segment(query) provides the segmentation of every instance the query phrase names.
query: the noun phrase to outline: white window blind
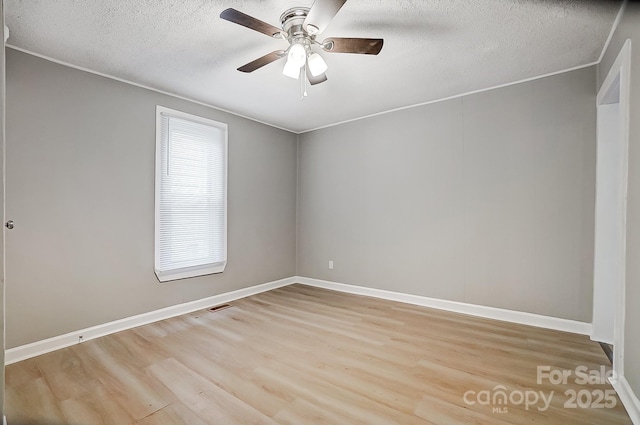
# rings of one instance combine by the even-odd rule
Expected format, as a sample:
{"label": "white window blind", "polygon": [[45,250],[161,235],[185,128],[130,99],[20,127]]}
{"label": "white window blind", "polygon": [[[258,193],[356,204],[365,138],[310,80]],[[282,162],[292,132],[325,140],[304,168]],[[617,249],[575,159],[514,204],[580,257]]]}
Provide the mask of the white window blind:
{"label": "white window blind", "polygon": [[222,272],[226,265],[226,244],[227,128],[224,124],[157,106],[156,158],[155,253],[155,272],[161,282],[213,273]]}

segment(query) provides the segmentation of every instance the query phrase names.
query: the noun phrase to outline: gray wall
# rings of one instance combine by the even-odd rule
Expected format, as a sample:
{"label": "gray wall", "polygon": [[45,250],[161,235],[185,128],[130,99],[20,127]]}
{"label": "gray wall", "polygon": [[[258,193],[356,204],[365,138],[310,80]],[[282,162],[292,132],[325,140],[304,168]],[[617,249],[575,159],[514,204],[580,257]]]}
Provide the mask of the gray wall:
{"label": "gray wall", "polygon": [[[152,310],[295,275],[295,215],[297,138],[293,134],[196,104],[76,70],[8,49],[7,56],[7,216],[16,222],[16,228],[7,235],[7,348]],[[154,274],[154,191],[155,109],[157,104],[227,123],[229,127],[228,264],[225,273],[160,284]]]}
{"label": "gray wall", "polygon": [[631,84],[628,175],[626,269],[626,304],[624,361],[625,376],[636,395],[640,397],[640,308],[640,263],[638,259],[640,255],[640,119],[638,119],[640,112],[640,5],[631,1],[615,33],[599,67],[598,88],[602,84],[626,39],[632,39]]}
{"label": "gray wall", "polygon": [[[298,228],[298,274],[302,276],[426,296],[590,322],[592,306],[593,234],[594,228],[596,120],[595,98],[596,68],[592,67],[567,73],[302,134],[299,139]],[[335,262],[334,270],[328,270],[328,259]]]}
{"label": "gray wall", "polygon": [[[11,347],[151,310],[297,274],[303,276],[585,321],[591,320],[595,160],[595,67],[581,70],[303,134],[299,137],[237,116],[48,62],[13,50],[8,50],[7,215],[18,223],[7,239],[7,346]],[[230,133],[229,218],[229,264],[224,274],[158,284],[153,271],[153,192],[156,104],[226,122]],[[327,260],[335,260],[335,270],[327,270]],[[298,170],[296,217],[296,166]]]}

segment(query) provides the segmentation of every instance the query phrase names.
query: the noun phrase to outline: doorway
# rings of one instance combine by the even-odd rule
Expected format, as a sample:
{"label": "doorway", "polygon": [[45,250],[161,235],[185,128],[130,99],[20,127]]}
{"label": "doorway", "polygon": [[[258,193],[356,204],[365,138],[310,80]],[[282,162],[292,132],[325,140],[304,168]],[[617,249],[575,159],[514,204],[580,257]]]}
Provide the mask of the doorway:
{"label": "doorway", "polygon": [[631,40],[627,39],[597,95],[597,147],[594,276],[592,340],[613,345],[613,369],[619,376],[623,375],[624,315],[626,252],[627,169],[628,165],[629,89]]}

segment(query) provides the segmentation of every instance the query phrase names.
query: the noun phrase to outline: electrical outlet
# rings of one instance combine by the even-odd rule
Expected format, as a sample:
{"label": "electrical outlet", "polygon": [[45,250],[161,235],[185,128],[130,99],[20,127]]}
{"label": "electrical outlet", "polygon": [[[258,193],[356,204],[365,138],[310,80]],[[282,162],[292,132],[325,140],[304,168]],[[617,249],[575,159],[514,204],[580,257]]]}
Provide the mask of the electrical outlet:
{"label": "electrical outlet", "polygon": [[328,264],[328,268],[332,270],[334,269],[334,264],[333,260],[329,260]]}
{"label": "electrical outlet", "polygon": [[83,335],[79,335],[78,338],[78,343],[80,343],[84,342],[84,337]]}

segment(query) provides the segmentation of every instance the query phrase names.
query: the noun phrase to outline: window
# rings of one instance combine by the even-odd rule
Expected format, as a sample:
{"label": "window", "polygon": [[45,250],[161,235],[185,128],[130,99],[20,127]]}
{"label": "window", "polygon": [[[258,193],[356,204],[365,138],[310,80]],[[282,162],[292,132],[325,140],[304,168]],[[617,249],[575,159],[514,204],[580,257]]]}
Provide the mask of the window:
{"label": "window", "polygon": [[227,240],[226,205],[227,177],[227,125],[158,106],[156,114],[155,244],[155,273],[161,282],[202,275],[222,272],[226,266]]}

